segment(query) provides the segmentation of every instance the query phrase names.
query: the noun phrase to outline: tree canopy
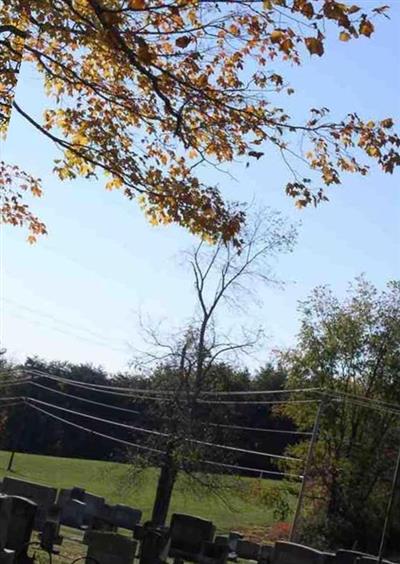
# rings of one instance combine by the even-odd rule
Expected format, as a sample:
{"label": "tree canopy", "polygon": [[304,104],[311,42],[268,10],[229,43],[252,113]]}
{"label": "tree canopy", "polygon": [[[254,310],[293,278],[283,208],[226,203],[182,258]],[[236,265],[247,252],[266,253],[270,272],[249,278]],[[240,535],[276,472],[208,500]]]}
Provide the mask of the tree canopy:
{"label": "tree canopy", "polygon": [[[400,281],[389,282],[385,290],[380,291],[362,276],[351,285],[345,298],[340,300],[325,286],[317,288],[301,305],[302,321],[297,346],[282,355],[282,362],[288,374],[287,386],[292,387],[312,386],[322,388],[326,394],[323,404],[319,435],[308,476],[301,537],[305,542],[310,540],[325,547],[355,547],[367,551],[377,552],[397,454],[400,444],[398,403],[400,399],[399,373],[400,363]],[[283,410],[300,428],[309,429],[314,425],[316,406],[310,406],[286,405]],[[398,547],[400,525],[397,499],[388,537],[393,539],[393,549]],[[289,448],[290,453],[304,456],[308,448],[307,442]]]}
{"label": "tree canopy", "polygon": [[[268,147],[274,147],[287,164],[293,179],[284,188],[300,207],[326,199],[325,187],[341,183],[342,172],[368,173],[366,156],[374,158],[385,172],[391,173],[399,161],[400,138],[392,132],[393,122],[390,117],[379,121],[364,120],[354,111],[338,122],[331,119],[327,108],[313,108],[301,124],[294,121],[283,108],[271,102],[271,92],[293,93],[284,76],[275,72],[278,61],[299,65],[307,55],[323,56],[327,35],[333,32],[343,42],[373,35],[376,17],[386,14],[387,6],[378,6],[365,11],[355,5],[329,0],[132,0],[10,0],[2,5],[0,15],[1,66],[5,69],[0,76],[0,129],[7,132],[11,110],[15,111],[61,149],[61,158],[54,163],[58,178],[93,177],[103,170],[107,175],[106,188],[119,189],[130,199],[136,198],[152,223],[176,223],[210,240],[221,237],[240,243],[240,229],[246,216],[239,205],[226,202],[217,187],[203,183],[197,172],[201,164],[219,165],[241,157],[246,160],[261,158]],[[24,205],[23,192],[41,193],[40,182],[7,163],[1,163],[2,214],[4,222],[29,226],[32,240],[47,229]],[[28,113],[23,101],[14,96],[22,60],[33,65],[40,74],[49,103],[41,121]],[[298,151],[300,135],[303,149]]]}

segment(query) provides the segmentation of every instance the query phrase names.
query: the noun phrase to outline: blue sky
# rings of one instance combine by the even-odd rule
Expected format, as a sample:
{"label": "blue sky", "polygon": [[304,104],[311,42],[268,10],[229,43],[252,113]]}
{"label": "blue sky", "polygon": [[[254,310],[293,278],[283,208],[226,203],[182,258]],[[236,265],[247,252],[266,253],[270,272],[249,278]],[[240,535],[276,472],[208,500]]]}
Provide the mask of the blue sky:
{"label": "blue sky", "polygon": [[[34,208],[47,225],[50,234],[33,246],[27,245],[24,232],[3,225],[1,233],[1,341],[11,357],[18,360],[35,353],[46,358],[93,362],[111,370],[125,369],[132,355],[132,348],[142,346],[136,317],[139,311],[155,320],[164,319],[164,327],[180,325],[191,316],[194,304],[189,272],[179,266],[178,253],[193,243],[193,239],[181,229],[174,227],[155,228],[148,225],[137,207],[117,192],[111,193],[104,190],[102,181],[79,180],[61,183],[52,173],[52,160],[58,151],[14,114],[7,139],[1,150],[1,158],[17,164],[43,179],[44,197],[33,202]],[[224,194],[234,199],[258,202],[282,211],[291,221],[300,222],[299,239],[294,253],[281,259],[276,266],[276,273],[288,282],[285,289],[262,288],[262,307],[249,308],[246,314],[223,315],[221,320],[226,326],[234,322],[250,326],[263,325],[269,338],[257,353],[253,365],[266,360],[272,349],[293,344],[298,326],[297,304],[318,284],[330,284],[338,296],[343,294],[349,281],[362,272],[380,288],[387,280],[400,277],[400,175],[386,176],[375,168],[367,178],[347,176],[342,186],[331,191],[330,202],[316,209],[297,210],[282,190],[290,176],[276,155],[268,155],[248,168],[242,163],[228,167],[235,179],[212,170],[202,171],[207,180],[218,183]],[[380,19],[374,38],[345,43],[330,41],[324,58],[307,57],[301,68],[287,70],[297,94],[285,100],[294,114],[300,117],[309,107],[325,105],[333,109],[337,118],[355,110],[362,116],[374,118],[395,117],[400,124],[400,2],[392,1],[391,21]],[[24,68],[16,98],[38,116],[43,104],[39,81],[30,68]]]}

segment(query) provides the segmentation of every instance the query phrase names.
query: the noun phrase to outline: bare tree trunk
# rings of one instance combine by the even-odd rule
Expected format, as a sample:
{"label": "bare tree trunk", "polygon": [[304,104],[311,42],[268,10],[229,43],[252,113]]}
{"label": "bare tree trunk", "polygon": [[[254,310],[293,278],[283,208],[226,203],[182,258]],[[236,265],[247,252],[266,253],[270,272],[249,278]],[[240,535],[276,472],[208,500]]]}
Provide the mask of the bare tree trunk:
{"label": "bare tree trunk", "polygon": [[154,526],[164,526],[167,518],[169,508],[173,490],[177,476],[177,470],[169,453],[167,453],[165,463],[162,465],[158,481],[157,490],[153,508],[151,521]]}

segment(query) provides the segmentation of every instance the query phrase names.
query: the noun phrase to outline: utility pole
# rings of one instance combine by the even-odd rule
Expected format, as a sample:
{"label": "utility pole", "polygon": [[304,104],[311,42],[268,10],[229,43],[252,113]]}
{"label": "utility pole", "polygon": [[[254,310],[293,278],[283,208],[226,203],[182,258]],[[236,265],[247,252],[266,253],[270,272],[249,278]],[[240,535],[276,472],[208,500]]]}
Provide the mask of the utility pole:
{"label": "utility pole", "polygon": [[387,530],[389,526],[391,519],[394,501],[398,484],[400,472],[400,446],[399,449],[395,468],[392,483],[389,499],[386,510],[384,524],[382,532],[379,550],[378,559],[378,564],[382,564],[382,561],[387,538]]}
{"label": "utility pole", "polygon": [[14,449],[11,453],[8,464],[7,468],[7,472],[8,472],[12,471],[12,467],[15,455],[15,451]]}
{"label": "utility pole", "polygon": [[323,408],[324,400],[323,398],[319,404],[314,423],[312,434],[309,445],[303,476],[294,517],[291,528],[289,541],[294,542],[303,502],[306,483],[310,470],[316,442],[317,442],[320,424],[320,420]]}

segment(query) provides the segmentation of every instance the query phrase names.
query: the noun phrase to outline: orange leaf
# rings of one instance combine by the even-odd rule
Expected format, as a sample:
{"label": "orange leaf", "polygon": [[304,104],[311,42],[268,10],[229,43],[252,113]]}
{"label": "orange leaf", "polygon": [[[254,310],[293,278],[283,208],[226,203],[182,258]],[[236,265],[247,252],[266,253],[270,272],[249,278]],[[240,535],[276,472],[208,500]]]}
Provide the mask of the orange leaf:
{"label": "orange leaf", "polygon": [[311,55],[315,54],[319,56],[322,56],[324,52],[324,49],[322,40],[314,37],[309,37],[304,39],[306,46],[309,51]]}
{"label": "orange leaf", "polygon": [[130,0],[129,4],[130,8],[138,10],[142,10],[146,8],[146,1],[144,0]]}
{"label": "orange leaf", "polygon": [[368,20],[364,20],[360,23],[359,30],[360,34],[370,37],[371,35],[374,31],[374,27],[372,23]]}

